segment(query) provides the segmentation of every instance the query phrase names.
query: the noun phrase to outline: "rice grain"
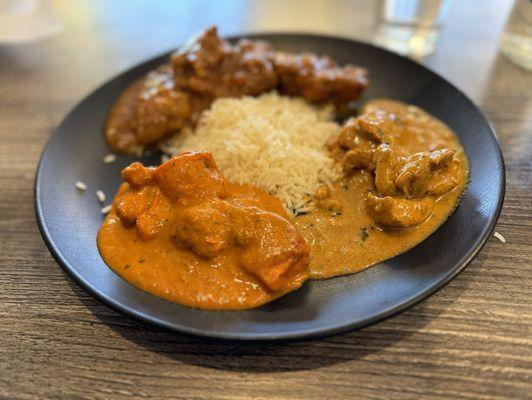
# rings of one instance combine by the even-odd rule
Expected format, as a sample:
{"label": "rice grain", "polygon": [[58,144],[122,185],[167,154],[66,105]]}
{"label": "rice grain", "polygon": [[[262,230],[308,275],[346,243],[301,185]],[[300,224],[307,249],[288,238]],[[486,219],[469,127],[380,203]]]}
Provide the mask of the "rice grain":
{"label": "rice grain", "polygon": [[100,203],[104,203],[106,199],[106,196],[104,192],[100,190],[97,190],[96,192],[96,196],[98,200]]}
{"label": "rice grain", "polygon": [[506,240],[503,235],[498,232],[494,232],[494,236],[498,239],[503,243],[506,243]]}
{"label": "rice grain", "polygon": [[116,156],[113,154],[108,154],[103,158],[103,162],[107,164],[112,163],[116,160]]}

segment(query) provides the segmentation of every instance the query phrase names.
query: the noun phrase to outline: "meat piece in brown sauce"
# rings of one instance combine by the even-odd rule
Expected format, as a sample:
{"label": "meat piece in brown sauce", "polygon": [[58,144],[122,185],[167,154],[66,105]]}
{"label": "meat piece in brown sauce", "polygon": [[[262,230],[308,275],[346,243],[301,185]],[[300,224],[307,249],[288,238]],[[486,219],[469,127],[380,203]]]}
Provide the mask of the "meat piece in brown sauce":
{"label": "meat piece in brown sauce", "polygon": [[273,89],[277,84],[277,76],[270,60],[271,49],[267,43],[243,40],[233,46],[218,36],[215,28],[211,28],[189,46],[174,54],[171,58],[171,64],[174,70],[175,82],[176,87],[204,97],[210,102],[219,97],[235,97],[243,95],[254,95]]}
{"label": "meat piece in brown sauce", "polygon": [[341,114],[349,111],[349,103],[358,100],[368,84],[367,71],[360,67],[349,65],[341,67],[328,56],[319,56],[309,53],[293,54],[278,52],[273,59],[275,69],[279,76],[281,93],[297,96],[301,96],[311,102],[318,103],[333,103]]}
{"label": "meat piece in brown sauce", "polygon": [[161,68],[148,74],[144,82],[144,86],[138,98],[134,115],[136,138],[139,144],[146,145],[154,142],[162,138],[170,131],[176,131],[186,125],[191,115],[192,111],[190,101],[190,96],[185,92],[175,89],[174,84],[173,74],[171,70],[167,65]]}
{"label": "meat piece in brown sauce", "polygon": [[312,54],[292,55],[285,53],[275,53],[269,44],[261,41],[241,40],[234,46],[218,36],[217,29],[212,27],[171,56],[170,63],[150,73],[142,82],[138,82],[122,94],[113,107],[106,123],[105,132],[109,145],[115,150],[128,153],[135,153],[154,145],[169,134],[177,132],[185,126],[195,125],[202,111],[208,108],[215,99],[221,97],[238,97],[244,95],[256,95],[275,89],[286,94],[303,97],[311,102],[335,104],[339,111],[348,109],[350,102],[358,99],[368,84],[366,71],[362,68],[349,65],[340,68],[330,57],[320,57]]}

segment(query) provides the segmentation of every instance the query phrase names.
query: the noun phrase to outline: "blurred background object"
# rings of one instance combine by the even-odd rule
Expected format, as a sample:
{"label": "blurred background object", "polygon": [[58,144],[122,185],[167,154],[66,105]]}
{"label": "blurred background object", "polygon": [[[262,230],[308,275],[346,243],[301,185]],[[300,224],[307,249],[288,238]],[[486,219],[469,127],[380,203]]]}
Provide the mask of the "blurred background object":
{"label": "blurred background object", "polygon": [[532,72],[532,0],[516,0],[502,36],[501,43],[501,51],[511,60],[515,63]]}
{"label": "blurred background object", "polygon": [[403,55],[409,55],[415,58],[421,57],[433,52],[438,41],[440,28],[447,13],[451,0],[378,0],[376,11],[376,20],[374,42],[379,45]]}
{"label": "blurred background object", "polygon": [[0,43],[20,43],[31,42],[51,36],[61,30],[61,24],[55,13],[54,6],[52,0],[0,0]]}

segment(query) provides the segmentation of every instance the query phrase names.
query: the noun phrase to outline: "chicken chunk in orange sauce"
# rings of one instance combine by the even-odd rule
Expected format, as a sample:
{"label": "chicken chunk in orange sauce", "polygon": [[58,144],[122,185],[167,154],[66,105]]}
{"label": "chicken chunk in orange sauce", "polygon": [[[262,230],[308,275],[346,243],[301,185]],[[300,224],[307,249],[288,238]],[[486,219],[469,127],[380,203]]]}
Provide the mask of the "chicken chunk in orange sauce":
{"label": "chicken chunk in orange sauce", "polygon": [[[433,150],[410,153],[401,143],[410,133],[411,127],[394,113],[375,107],[358,117],[348,120],[338,138],[331,146],[342,163],[345,172],[349,174],[357,170],[364,170],[373,175],[375,188],[367,196],[367,212],[381,226],[397,228],[406,228],[420,225],[429,217],[438,197],[453,189],[458,185],[460,162],[455,156],[456,151],[443,147],[444,143],[439,143]],[[426,115],[424,120],[429,120]]]}
{"label": "chicken chunk in orange sauce", "polygon": [[210,153],[206,152],[183,153],[152,170],[135,162],[122,171],[124,182],[115,198],[112,209],[102,225],[98,237],[98,247],[106,263],[129,282],[142,289],[160,297],[193,307],[212,309],[245,309],[259,306],[301,286],[308,277],[309,249],[304,239],[289,220],[279,200],[252,186],[238,185],[225,181]]}
{"label": "chicken chunk in orange sauce", "polygon": [[[468,161],[460,143],[452,130],[442,122],[419,108],[395,101],[382,99],[368,102],[358,117],[348,119],[337,136],[328,143],[329,154],[343,168],[343,177],[332,185],[320,187],[314,195],[315,210],[295,217],[287,215],[280,200],[253,186],[234,184],[225,180],[209,152],[184,153],[153,169],[134,163],[122,171],[124,182],[115,198],[112,209],[99,232],[98,245],[105,262],[130,283],[157,296],[185,305],[198,308],[236,310],[257,307],[300,287],[308,279],[320,279],[357,272],[406,251],[423,241],[443,223],[455,209],[466,186],[468,177]],[[294,82],[285,81],[286,89],[302,82],[295,78]],[[307,90],[318,90],[321,85],[310,85]]]}

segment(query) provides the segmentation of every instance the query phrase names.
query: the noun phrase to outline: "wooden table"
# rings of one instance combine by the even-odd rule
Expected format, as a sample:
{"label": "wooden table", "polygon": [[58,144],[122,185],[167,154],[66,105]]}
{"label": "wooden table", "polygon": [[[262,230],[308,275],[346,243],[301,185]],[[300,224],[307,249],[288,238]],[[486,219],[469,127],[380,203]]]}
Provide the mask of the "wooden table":
{"label": "wooden table", "polygon": [[480,106],[499,133],[507,168],[507,192],[504,208],[496,230],[506,238],[506,244],[492,237],[465,271],[435,295],[402,314],[363,330],[308,342],[260,345],[213,343],[149,327],[113,311],[81,290],[58,266],[43,243],[35,223],[33,205],[33,180],[38,158],[53,129],[80,98],[117,73],[147,58],[178,45],[198,30],[216,22],[225,34],[250,31],[293,30],[335,33],[365,40],[370,40],[374,5],[369,2],[337,1],[306,1],[303,9],[298,1],[192,1],[186,2],[110,1],[72,2],[62,1],[55,3],[65,28],[60,34],[36,44],[0,48],[0,398],[29,399],[56,398],[138,398],[251,399],[430,398],[532,398],[532,291],[531,234],[532,74],[516,67],[498,53],[498,39],[511,4],[506,1],[453,3],[437,52],[423,61],[465,91]]}

